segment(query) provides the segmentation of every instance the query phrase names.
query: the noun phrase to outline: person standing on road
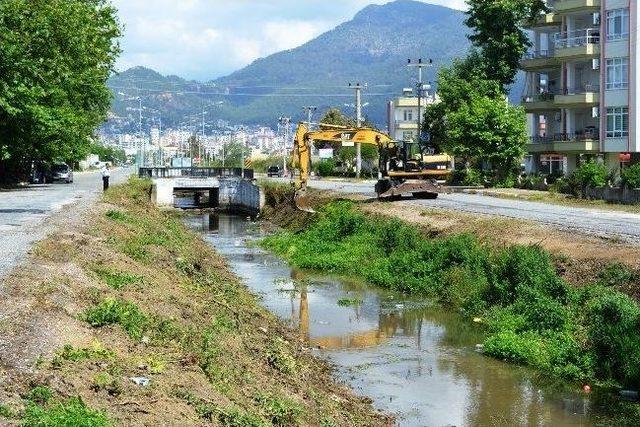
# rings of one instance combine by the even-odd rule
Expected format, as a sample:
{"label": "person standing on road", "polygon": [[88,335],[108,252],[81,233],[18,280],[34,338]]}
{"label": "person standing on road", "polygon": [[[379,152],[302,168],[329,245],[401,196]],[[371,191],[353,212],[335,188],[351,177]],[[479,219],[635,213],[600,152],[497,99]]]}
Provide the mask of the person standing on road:
{"label": "person standing on road", "polygon": [[103,190],[106,191],[108,190],[109,186],[110,172],[110,168],[108,164],[105,164],[101,170],[101,172],[103,183]]}

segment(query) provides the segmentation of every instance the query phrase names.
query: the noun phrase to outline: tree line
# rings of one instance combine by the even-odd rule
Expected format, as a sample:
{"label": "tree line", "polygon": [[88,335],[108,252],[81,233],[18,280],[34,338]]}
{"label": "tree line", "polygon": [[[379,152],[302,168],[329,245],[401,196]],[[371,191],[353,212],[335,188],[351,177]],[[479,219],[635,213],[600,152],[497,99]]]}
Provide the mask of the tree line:
{"label": "tree line", "polygon": [[1,0],[0,5],[0,182],[9,183],[23,179],[29,172],[33,163],[59,161],[71,163],[85,157],[89,151],[96,127],[105,121],[111,102],[111,93],[105,83],[114,70],[115,61],[120,52],[119,40],[122,30],[116,10],[108,0]]}

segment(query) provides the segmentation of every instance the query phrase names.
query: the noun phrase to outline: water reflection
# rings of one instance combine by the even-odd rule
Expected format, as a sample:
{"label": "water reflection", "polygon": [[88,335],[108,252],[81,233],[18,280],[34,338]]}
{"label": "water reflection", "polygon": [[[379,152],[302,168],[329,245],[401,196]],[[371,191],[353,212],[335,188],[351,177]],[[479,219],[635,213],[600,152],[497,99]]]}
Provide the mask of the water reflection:
{"label": "water reflection", "polygon": [[[199,217],[190,220],[191,225],[205,233],[208,239],[224,255],[250,288],[262,297],[262,303],[273,312],[299,330],[300,337],[337,365],[342,379],[346,381],[359,393],[369,395],[380,409],[397,414],[400,426],[589,426],[591,409],[583,394],[565,388],[551,389],[531,371],[485,357],[475,352],[475,345],[483,341],[483,335],[476,325],[462,319],[455,312],[437,307],[427,301],[367,287],[362,283],[290,269],[287,265],[247,243],[261,236],[259,228],[243,219],[231,217]],[[336,303],[343,298],[361,301],[356,305],[344,307]]]}

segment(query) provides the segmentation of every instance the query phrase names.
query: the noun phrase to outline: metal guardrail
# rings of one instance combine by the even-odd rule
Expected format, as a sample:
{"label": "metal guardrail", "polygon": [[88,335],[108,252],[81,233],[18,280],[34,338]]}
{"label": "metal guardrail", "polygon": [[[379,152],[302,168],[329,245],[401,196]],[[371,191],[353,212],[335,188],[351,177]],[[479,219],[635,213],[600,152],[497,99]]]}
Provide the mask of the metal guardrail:
{"label": "metal guardrail", "polygon": [[563,95],[576,95],[590,93],[600,93],[600,86],[597,84],[585,84],[572,87],[563,89]]}
{"label": "metal guardrail", "polygon": [[528,60],[546,58],[552,58],[555,54],[553,50],[540,50],[536,51],[530,51],[526,53],[523,57],[523,60]]}
{"label": "metal guardrail", "polygon": [[138,174],[140,178],[170,178],[191,177],[195,178],[230,177],[242,178],[252,180],[254,179],[254,169],[229,168],[183,167],[140,167]]}
{"label": "metal guardrail", "polygon": [[585,29],[576,30],[569,32],[561,32],[554,34],[553,39],[554,45],[556,49],[587,46],[588,45],[595,45],[600,44],[600,28],[587,28]]}

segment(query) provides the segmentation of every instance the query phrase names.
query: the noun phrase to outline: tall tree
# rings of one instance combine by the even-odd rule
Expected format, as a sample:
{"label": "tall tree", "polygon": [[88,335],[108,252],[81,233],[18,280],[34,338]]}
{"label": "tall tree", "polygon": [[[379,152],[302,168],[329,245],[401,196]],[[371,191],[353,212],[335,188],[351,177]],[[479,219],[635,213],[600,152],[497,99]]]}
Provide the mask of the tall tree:
{"label": "tall tree", "polygon": [[484,64],[487,75],[499,82],[504,90],[513,83],[518,70],[521,59],[531,45],[528,37],[521,25],[528,20],[534,19],[541,13],[547,10],[544,0],[467,0],[468,7],[466,25],[471,28],[472,33],[469,37],[474,46],[480,49],[485,59]]}
{"label": "tall tree", "polygon": [[465,159],[465,163],[487,163],[492,164],[497,180],[503,180],[516,172],[526,144],[526,123],[524,111],[519,107],[510,106],[498,82],[488,78],[484,69],[478,65],[484,59],[473,50],[466,59],[454,61],[451,66],[442,68],[438,74],[440,102],[427,107],[425,115],[424,130],[430,134],[433,144],[441,150],[460,158]]}
{"label": "tall tree", "polygon": [[121,32],[115,9],[108,0],[1,0],[0,5],[0,181],[11,181],[27,171],[32,161],[64,160],[69,162],[79,159],[87,153],[94,130],[105,118],[110,105],[111,93],[106,85],[120,50],[118,42]]}

